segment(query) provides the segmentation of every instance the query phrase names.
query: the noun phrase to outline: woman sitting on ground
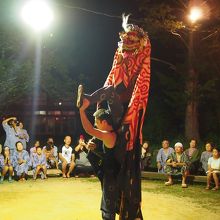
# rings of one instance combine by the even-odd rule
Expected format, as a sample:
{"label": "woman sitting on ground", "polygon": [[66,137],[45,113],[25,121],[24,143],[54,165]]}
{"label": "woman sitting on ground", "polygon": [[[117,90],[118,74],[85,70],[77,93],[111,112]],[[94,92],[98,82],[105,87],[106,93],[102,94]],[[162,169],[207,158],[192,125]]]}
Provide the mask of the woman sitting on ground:
{"label": "woman sitting on ground", "polygon": [[10,148],[6,146],[5,147],[3,150],[3,154],[4,155],[0,154],[0,167],[2,170],[1,176],[0,183],[3,183],[5,175],[8,173],[9,174],[9,178],[8,180],[9,182],[13,182],[12,178],[13,172],[13,158],[11,154],[10,153]]}
{"label": "woman sitting on ground", "polygon": [[220,168],[220,149],[219,149],[215,147],[212,151],[213,156],[209,158],[208,163],[207,180],[207,184],[206,189],[210,189],[210,187],[212,176],[213,178],[215,183],[215,187],[211,190],[218,190],[219,188],[219,184]]}
{"label": "woman sitting on ground", "polygon": [[183,147],[182,143],[178,142],[177,142],[174,147],[175,147],[175,151],[168,156],[166,163],[165,171],[168,175],[168,182],[165,182],[165,185],[168,186],[172,185],[173,183],[172,175],[182,175],[182,188],[187,188],[186,179],[186,178],[188,174],[189,159],[187,155],[183,152]]}
{"label": "woman sitting on ground", "polygon": [[23,149],[23,144],[19,141],[17,142],[16,143],[16,150],[13,156],[14,163],[14,167],[19,181],[23,181],[26,180],[26,175],[28,174],[28,170],[30,165],[31,164],[29,155],[27,151]]}

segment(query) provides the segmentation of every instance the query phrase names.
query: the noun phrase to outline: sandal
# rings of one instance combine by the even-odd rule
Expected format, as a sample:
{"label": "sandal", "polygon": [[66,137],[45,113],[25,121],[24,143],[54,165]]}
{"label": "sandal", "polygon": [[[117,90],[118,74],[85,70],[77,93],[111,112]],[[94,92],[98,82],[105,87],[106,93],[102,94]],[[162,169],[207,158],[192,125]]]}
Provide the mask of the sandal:
{"label": "sandal", "polygon": [[220,189],[217,187],[212,188],[213,191],[216,191]]}
{"label": "sandal", "polygon": [[169,182],[165,182],[165,186],[169,186],[173,185],[173,183],[168,181]]}
{"label": "sandal", "polygon": [[205,186],[207,187],[204,189],[209,190],[212,188],[210,186]]}
{"label": "sandal", "polygon": [[188,187],[187,184],[182,184],[182,188],[187,188]]}

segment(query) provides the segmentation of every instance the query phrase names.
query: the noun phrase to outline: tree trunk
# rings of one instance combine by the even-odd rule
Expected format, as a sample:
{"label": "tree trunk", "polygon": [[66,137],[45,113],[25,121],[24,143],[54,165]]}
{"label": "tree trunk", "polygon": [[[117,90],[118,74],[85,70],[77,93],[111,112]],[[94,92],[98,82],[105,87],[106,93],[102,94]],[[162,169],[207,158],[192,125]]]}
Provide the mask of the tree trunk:
{"label": "tree trunk", "polygon": [[186,105],[185,124],[185,136],[188,140],[192,138],[194,138],[197,140],[199,140],[199,133],[198,114],[198,74],[195,70],[194,68],[190,68],[188,77],[189,76],[188,80],[186,84],[186,92],[188,96],[187,105]]}

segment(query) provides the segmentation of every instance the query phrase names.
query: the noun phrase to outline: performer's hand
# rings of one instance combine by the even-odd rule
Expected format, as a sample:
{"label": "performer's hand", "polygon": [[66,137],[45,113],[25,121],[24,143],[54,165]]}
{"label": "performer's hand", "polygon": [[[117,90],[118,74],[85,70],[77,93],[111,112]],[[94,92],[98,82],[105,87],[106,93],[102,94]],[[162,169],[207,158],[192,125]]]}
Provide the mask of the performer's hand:
{"label": "performer's hand", "polygon": [[94,150],[96,148],[96,144],[93,142],[91,141],[93,140],[89,140],[87,144],[87,149],[92,150]]}
{"label": "performer's hand", "polygon": [[85,98],[83,99],[83,103],[81,107],[80,106],[80,110],[85,110],[87,107],[88,109],[88,107],[90,104],[89,100]]}

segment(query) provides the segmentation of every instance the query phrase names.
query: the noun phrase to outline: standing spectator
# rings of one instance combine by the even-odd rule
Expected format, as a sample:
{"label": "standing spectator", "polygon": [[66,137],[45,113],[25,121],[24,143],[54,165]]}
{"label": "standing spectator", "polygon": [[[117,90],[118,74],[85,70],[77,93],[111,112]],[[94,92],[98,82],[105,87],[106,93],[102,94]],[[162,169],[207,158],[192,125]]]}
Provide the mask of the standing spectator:
{"label": "standing spectator", "polygon": [[73,150],[71,146],[70,147],[71,141],[71,137],[69,136],[65,136],[64,141],[64,145],[59,153],[59,158],[61,162],[61,164],[62,174],[63,178],[69,178],[72,171],[73,171],[75,164],[74,159],[75,161],[75,155],[73,154]]}
{"label": "standing spectator", "polygon": [[207,151],[202,152],[200,160],[202,167],[204,173],[207,173],[208,169],[208,161],[211,156],[212,158],[212,148],[213,148],[211,143],[209,142],[207,142],[205,146],[206,150]]}
{"label": "standing spectator", "polygon": [[46,157],[44,153],[43,153],[41,148],[39,145],[36,149],[36,153],[33,156],[33,166],[34,170],[33,174],[34,172],[33,179],[35,180],[37,179],[37,175],[41,172],[43,172],[43,176],[41,173],[41,178],[43,179],[47,179],[47,172],[46,161]]}
{"label": "standing spectator", "polygon": [[27,151],[23,149],[23,146],[21,142],[19,140],[16,144],[16,150],[14,154],[14,165],[16,173],[16,174],[18,177],[19,181],[23,181],[26,180],[25,178],[28,173],[28,171],[30,164],[30,159],[29,155]]}
{"label": "standing spectator", "polygon": [[49,137],[47,141],[47,145],[43,147],[43,151],[46,156],[47,166],[48,169],[54,168],[58,169],[58,148],[54,145],[54,141],[52,137]]}
{"label": "standing spectator", "polygon": [[29,141],[29,136],[26,129],[22,128],[24,127],[22,122],[19,122],[18,127],[17,133],[18,137],[22,143],[25,151],[27,148],[27,144]]}
{"label": "standing spectator", "polygon": [[144,141],[141,149],[141,170],[143,170],[143,171],[148,169],[151,163],[151,153],[149,151],[149,143],[148,141]]}
{"label": "standing spectator", "polygon": [[172,175],[182,175],[182,188],[187,188],[186,180],[188,173],[188,169],[189,159],[187,155],[183,151],[183,147],[182,143],[178,142],[177,142],[174,147],[175,147],[175,152],[171,153],[168,157],[166,162],[166,166],[165,171],[168,175],[168,182],[165,182],[165,185],[168,186],[172,185],[173,183]]}
{"label": "standing spectator", "polygon": [[88,150],[87,150],[86,146],[87,146],[84,139],[83,135],[80,135],[79,142],[78,140],[78,144],[75,148],[75,174],[78,175],[91,175],[89,174],[93,173],[93,169],[87,157]]}
{"label": "standing spectator", "polygon": [[199,151],[197,148],[197,143],[195,139],[191,139],[190,144],[190,146],[185,152],[189,158],[190,162],[189,169],[189,173],[193,175],[196,175],[199,167],[200,158]]}
{"label": "standing spectator", "polygon": [[3,119],[2,125],[5,131],[6,135],[6,139],[4,145],[4,146],[8,146],[10,149],[12,156],[13,154],[16,149],[15,145],[17,141],[19,141],[18,133],[16,132],[18,132],[18,128],[16,124],[17,122],[17,118],[15,117],[11,117],[9,118],[8,118],[4,120]]}
{"label": "standing spectator", "polygon": [[3,183],[5,175],[8,173],[9,173],[9,182],[13,182],[12,178],[13,172],[13,158],[11,154],[10,153],[10,148],[6,146],[5,147],[3,151],[3,156],[1,153],[0,156],[0,169],[2,169],[1,177],[0,182],[1,183]]}
{"label": "standing spectator", "polygon": [[157,164],[158,172],[161,173],[165,173],[164,169],[166,164],[166,161],[169,155],[174,152],[174,149],[170,147],[169,146],[169,141],[167,140],[163,140],[162,143],[162,148],[158,151],[157,158]]}
{"label": "standing spectator", "polygon": [[216,148],[213,148],[212,152],[213,154],[213,156],[208,159],[208,163],[207,180],[207,184],[206,189],[210,189],[210,187],[212,176],[213,178],[215,183],[215,187],[211,190],[218,190],[219,188],[219,183],[220,167],[220,149]]}

